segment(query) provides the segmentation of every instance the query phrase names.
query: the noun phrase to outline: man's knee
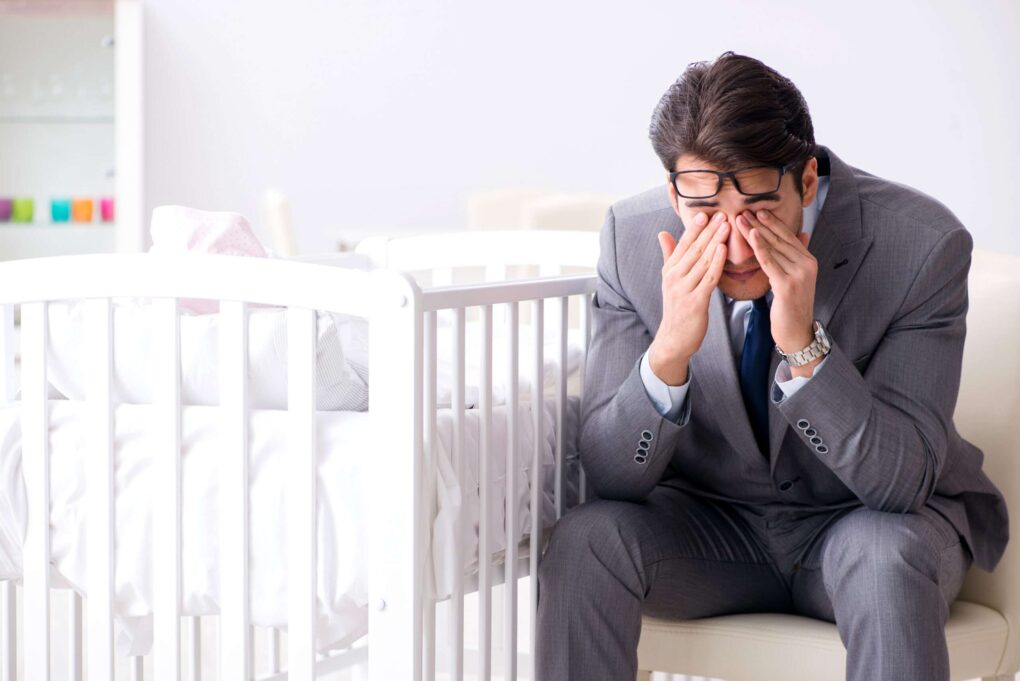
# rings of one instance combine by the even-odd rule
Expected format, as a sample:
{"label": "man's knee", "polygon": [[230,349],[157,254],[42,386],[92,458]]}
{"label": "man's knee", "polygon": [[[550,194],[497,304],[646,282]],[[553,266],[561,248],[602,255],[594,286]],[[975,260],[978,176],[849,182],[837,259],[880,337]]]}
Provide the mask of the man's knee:
{"label": "man's knee", "polygon": [[870,510],[863,510],[848,515],[841,520],[827,541],[823,557],[823,573],[826,586],[834,600],[864,605],[871,600],[862,598],[865,593],[878,598],[916,597],[921,594],[905,594],[920,579],[938,583],[940,556],[947,540],[939,529],[933,527],[929,519],[917,515],[888,513]]}
{"label": "man's knee", "polygon": [[634,569],[634,561],[627,542],[628,502],[595,500],[571,509],[556,524],[551,534],[548,547],[539,565],[539,584],[566,581],[576,583],[581,575],[597,572],[609,572],[618,579],[625,578],[625,573]]}

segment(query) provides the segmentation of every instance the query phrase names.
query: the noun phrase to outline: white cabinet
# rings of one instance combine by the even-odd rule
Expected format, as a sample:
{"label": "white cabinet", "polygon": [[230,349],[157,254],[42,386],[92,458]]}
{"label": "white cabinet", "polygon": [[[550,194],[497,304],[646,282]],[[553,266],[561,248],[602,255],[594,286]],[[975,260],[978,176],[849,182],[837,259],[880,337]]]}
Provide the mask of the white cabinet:
{"label": "white cabinet", "polygon": [[142,212],[142,53],[141,8],[137,0],[67,0],[63,2],[0,2],[0,260],[76,253],[142,250],[145,228]]}

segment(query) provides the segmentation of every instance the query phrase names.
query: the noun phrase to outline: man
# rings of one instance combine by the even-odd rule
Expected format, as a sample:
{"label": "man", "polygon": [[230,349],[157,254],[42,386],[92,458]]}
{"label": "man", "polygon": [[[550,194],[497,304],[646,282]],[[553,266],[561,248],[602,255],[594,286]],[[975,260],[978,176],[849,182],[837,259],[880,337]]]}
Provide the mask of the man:
{"label": "man", "polygon": [[539,571],[538,664],[543,681],[634,679],[641,613],[684,619],[753,611],[790,612],[835,622],[848,652],[847,678],[852,681],[934,681],[950,679],[944,625],[970,563],[991,571],[1003,553],[1008,534],[1005,500],[981,470],[982,452],[959,436],[952,421],[960,378],[972,239],[946,207],[919,192],[855,169],[815,142],[808,108],[794,84],[757,60],[727,52],[712,63],[693,63],[662,98],[652,117],[650,137],[667,171],[667,185],[620,202],[610,208],[603,230],[579,445],[584,468],[598,498],[567,512],[555,528]]}

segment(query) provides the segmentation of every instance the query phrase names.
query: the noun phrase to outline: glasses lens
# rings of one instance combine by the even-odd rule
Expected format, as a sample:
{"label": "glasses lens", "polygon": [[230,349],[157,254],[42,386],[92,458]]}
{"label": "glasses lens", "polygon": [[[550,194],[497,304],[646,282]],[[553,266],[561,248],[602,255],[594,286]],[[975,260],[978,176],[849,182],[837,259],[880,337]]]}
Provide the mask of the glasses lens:
{"label": "glasses lens", "polygon": [[763,167],[761,168],[752,168],[739,171],[735,174],[741,193],[748,194],[758,194],[776,192],[780,182],[780,169],[773,167]]}
{"label": "glasses lens", "polygon": [[709,172],[690,171],[677,174],[675,181],[677,191],[681,196],[689,198],[706,198],[716,195],[719,183],[719,178],[715,173]]}

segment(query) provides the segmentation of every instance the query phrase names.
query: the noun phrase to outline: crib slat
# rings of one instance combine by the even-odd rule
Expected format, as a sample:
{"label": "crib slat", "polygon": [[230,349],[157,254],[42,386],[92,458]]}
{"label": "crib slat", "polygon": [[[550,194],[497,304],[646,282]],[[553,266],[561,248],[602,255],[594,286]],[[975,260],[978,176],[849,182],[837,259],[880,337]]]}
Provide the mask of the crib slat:
{"label": "crib slat", "polygon": [[82,622],[83,612],[81,596],[74,591],[70,591],[68,603],[69,638],[67,650],[67,669],[66,678],[72,681],[81,681],[83,673],[82,664],[83,660],[82,649]]}
{"label": "crib slat", "polygon": [[[435,510],[435,502],[437,466],[436,460],[438,448],[437,437],[437,322],[438,316],[436,310],[424,314],[423,343],[423,361],[424,383],[423,406],[424,413],[423,426],[424,458],[421,507],[419,532],[421,537],[431,537],[431,525]],[[434,681],[436,674],[436,606],[434,598],[429,598],[423,605],[422,611],[423,643],[423,677],[425,681]],[[428,573],[425,555],[416,556],[416,564],[420,566],[422,584],[426,583],[424,577]],[[427,548],[423,541],[422,548]]]}
{"label": "crib slat", "polygon": [[[187,681],[198,681],[201,677],[201,618],[197,616],[187,616],[184,618],[185,626],[185,639],[187,644],[188,656],[187,664],[184,670],[184,676]],[[243,679],[246,677],[223,677],[226,678],[234,678]]]}
{"label": "crib slat", "polygon": [[0,363],[0,398],[6,403],[13,401],[16,390],[15,353],[14,305],[0,306]]}
{"label": "crib slat", "polygon": [[16,681],[17,658],[16,623],[16,610],[17,606],[16,587],[13,579],[2,583],[0,590],[0,681]]}
{"label": "crib slat", "polygon": [[316,452],[315,383],[316,314],[314,310],[288,308],[288,406],[293,450],[289,493],[289,567],[288,678],[294,681],[310,681],[315,678],[316,559],[317,461]]}
{"label": "crib slat", "polygon": [[[583,402],[585,391],[584,377],[587,367],[588,350],[590,345],[592,326],[592,319],[591,310],[592,298],[590,294],[584,293],[581,300],[581,330],[583,337],[583,347],[580,371],[580,398]],[[586,499],[586,479],[585,472],[578,461],[579,478],[578,485],[579,494],[578,503],[584,503]]]}
{"label": "crib slat", "polygon": [[539,555],[541,545],[542,517],[541,492],[543,488],[544,468],[542,458],[545,444],[544,391],[544,300],[538,299],[533,302],[533,326],[534,360],[532,382],[532,408],[534,437],[531,466],[530,495],[530,513],[531,519],[529,553],[529,584],[530,588],[529,619],[529,678],[536,679],[536,629],[538,598],[538,586],[537,582]]}
{"label": "crib slat", "polygon": [[267,651],[269,671],[273,673],[279,673],[281,670],[281,638],[280,631],[275,628],[271,628],[269,634],[269,639],[267,643]]}
{"label": "crib slat", "polygon": [[159,328],[157,336],[162,345],[157,356],[156,391],[154,395],[155,409],[164,433],[164,447],[155,457],[153,495],[154,500],[153,529],[158,541],[154,542],[155,564],[153,574],[154,677],[158,681],[179,681],[181,669],[181,461],[181,388],[180,321],[177,299],[170,298],[154,301]]}
{"label": "crib slat", "polygon": [[408,276],[377,269],[372,275],[379,286],[375,289],[369,327],[369,368],[372,384],[369,396],[370,425],[383,446],[369,458],[371,489],[379,493],[370,495],[368,507],[369,561],[372,578],[369,584],[369,627],[371,642],[368,648],[369,670],[372,681],[395,679],[420,681],[422,674],[422,618],[423,598],[419,570],[415,566],[415,557],[425,555],[424,541],[413,513],[420,507],[422,495],[423,425],[423,362],[418,350],[423,344],[423,320],[420,289]]}
{"label": "crib slat", "polygon": [[132,656],[130,659],[130,681],[144,681],[144,658],[141,656]]}
{"label": "crib slat", "polygon": [[111,389],[113,369],[113,319],[110,299],[85,300],[87,358],[91,374],[87,384],[86,395],[92,423],[93,460],[86,473],[89,493],[88,528],[88,656],[88,678],[112,679],[114,674],[113,641],[114,561],[114,419]]}
{"label": "crib slat", "polygon": [[[16,589],[14,580],[4,582],[0,588],[0,681],[15,681],[17,665],[16,614]],[[0,308],[0,371],[0,397],[6,405],[13,402],[16,390],[14,318],[14,305],[5,305]]]}
{"label": "crib slat", "polygon": [[479,661],[478,672],[480,681],[491,681],[491,652],[492,644],[491,543],[490,520],[491,514],[491,473],[490,466],[492,427],[492,386],[493,310],[491,305],[484,305],[482,309],[482,328],[480,394],[480,411],[479,498],[479,566],[478,583],[479,605]]}
{"label": "crib slat", "polygon": [[26,679],[46,681],[50,678],[49,608],[50,536],[49,528],[50,488],[50,470],[46,376],[46,349],[48,341],[47,303],[27,303],[22,306],[22,444],[23,468],[29,512],[23,555],[23,592],[24,670]]}
{"label": "crib slat", "polygon": [[221,609],[220,630],[220,678],[248,680],[253,672],[249,666],[251,643],[250,639],[249,580],[248,566],[249,538],[248,406],[247,364],[248,360],[247,306],[243,302],[223,301],[220,310],[220,397],[224,443],[221,491],[220,570]]}
{"label": "crib slat", "polygon": [[508,445],[506,455],[506,473],[505,532],[506,536],[504,594],[505,620],[504,625],[504,679],[516,679],[517,647],[517,577],[516,573],[518,553],[517,524],[517,471],[519,379],[518,368],[518,341],[519,325],[518,302],[507,303],[508,365],[506,396]]}
{"label": "crib slat", "polygon": [[558,349],[559,361],[557,388],[556,411],[556,427],[555,476],[554,487],[556,520],[560,518],[564,510],[564,498],[563,469],[566,443],[565,420],[565,415],[567,392],[567,345],[569,298],[565,296],[559,298]]}
{"label": "crib slat", "polygon": [[[465,494],[466,487],[463,460],[465,392],[465,309],[461,307],[455,309],[455,332],[452,350],[454,357],[454,378],[451,404],[454,418],[453,444],[452,453],[454,474],[460,491]],[[453,665],[451,678],[455,681],[462,681],[464,674],[464,634],[463,625],[464,605],[464,589],[462,577],[464,562],[464,516],[466,504],[462,503],[454,519],[454,580],[451,598],[451,631],[452,661]]]}

